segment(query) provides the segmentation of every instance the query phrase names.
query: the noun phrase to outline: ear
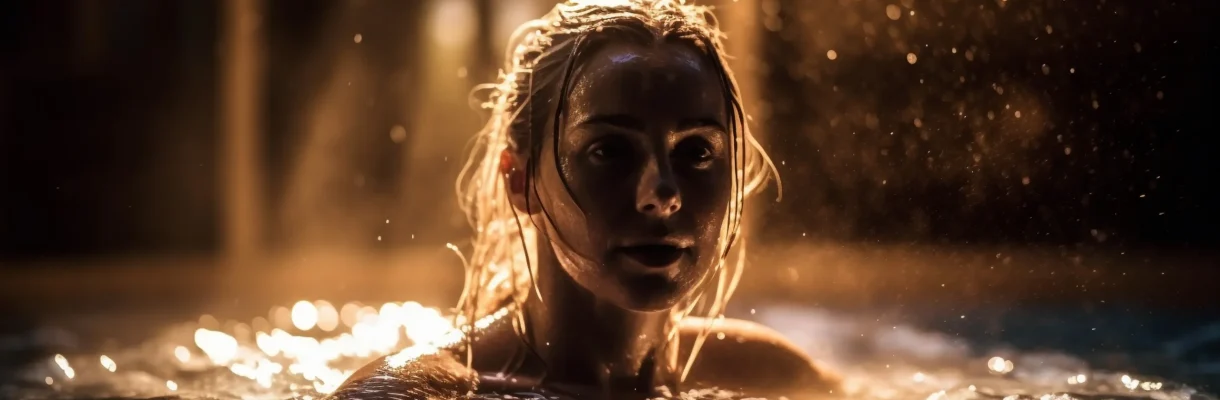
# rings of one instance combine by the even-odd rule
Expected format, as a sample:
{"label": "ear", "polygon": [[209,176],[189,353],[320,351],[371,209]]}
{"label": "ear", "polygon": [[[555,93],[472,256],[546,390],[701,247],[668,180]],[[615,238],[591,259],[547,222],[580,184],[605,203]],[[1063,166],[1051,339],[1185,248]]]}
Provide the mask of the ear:
{"label": "ear", "polygon": [[533,214],[527,205],[527,176],[524,158],[519,156],[510,149],[504,149],[500,155],[499,164],[500,171],[509,200],[513,207],[519,211],[529,214]]}

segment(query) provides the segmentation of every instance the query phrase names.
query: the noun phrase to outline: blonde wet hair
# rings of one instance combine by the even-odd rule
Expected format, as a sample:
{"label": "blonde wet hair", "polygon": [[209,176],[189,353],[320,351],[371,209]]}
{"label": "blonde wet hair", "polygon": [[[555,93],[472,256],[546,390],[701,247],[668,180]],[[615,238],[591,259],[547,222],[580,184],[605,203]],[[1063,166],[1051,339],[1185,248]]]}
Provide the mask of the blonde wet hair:
{"label": "blonde wet hair", "polygon": [[[499,82],[476,87],[490,92],[480,106],[492,112],[486,124],[472,140],[471,153],[456,184],[459,204],[474,230],[473,247],[466,261],[466,284],[458,304],[459,320],[474,321],[515,303],[519,322],[521,305],[529,295],[541,296],[534,287],[531,260],[539,230],[533,219],[515,209],[510,202],[501,168],[501,154],[506,150],[525,158],[527,182],[535,176],[548,118],[558,120],[564,111],[565,98],[581,53],[598,40],[637,40],[647,43],[674,41],[689,43],[701,51],[720,76],[726,99],[731,158],[733,195],[727,205],[714,269],[692,294],[671,311],[670,340],[676,350],[678,322],[691,315],[708,318],[709,323],[696,340],[689,357],[682,365],[683,380],[714,322],[722,318],[726,305],[739,280],[744,264],[744,244],[739,240],[744,199],[761,188],[776,169],[749,131],[736,80],[728,65],[722,42],[724,37],[710,8],[672,0],[586,0],[561,3],[541,18],[524,23],[510,37]],[[666,367],[674,371],[678,367],[675,350]],[[550,139],[557,140],[560,125],[556,123]]]}

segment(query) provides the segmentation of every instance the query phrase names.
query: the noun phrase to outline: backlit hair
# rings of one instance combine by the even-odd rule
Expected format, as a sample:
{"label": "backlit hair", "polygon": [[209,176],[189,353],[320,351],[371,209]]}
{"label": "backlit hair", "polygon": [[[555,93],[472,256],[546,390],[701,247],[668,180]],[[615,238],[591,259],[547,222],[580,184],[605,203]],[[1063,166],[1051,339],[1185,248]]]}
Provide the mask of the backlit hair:
{"label": "backlit hair", "polygon": [[[677,322],[688,316],[700,316],[719,321],[740,277],[744,260],[744,246],[739,237],[744,198],[760,189],[770,175],[774,174],[774,166],[752,136],[747,125],[736,80],[727,63],[722,44],[723,34],[709,8],[672,0],[586,0],[561,3],[543,17],[523,24],[510,37],[499,81],[476,88],[490,92],[481,107],[492,112],[488,121],[473,139],[471,153],[456,184],[459,204],[474,229],[473,248],[466,261],[466,283],[458,305],[461,320],[473,321],[515,302],[518,306],[530,295],[540,296],[533,286],[534,241],[540,232],[533,219],[515,209],[510,202],[501,168],[501,154],[505,149],[525,158],[527,182],[537,175],[543,140],[558,140],[560,124],[555,123],[550,137],[545,133],[548,118],[560,119],[576,65],[591,46],[603,41],[628,40],[643,44],[665,42],[688,43],[700,51],[719,76],[726,102],[733,194],[725,210],[715,268],[691,295],[671,311],[671,341],[677,342]],[[695,342],[690,358],[683,364],[682,380],[711,327],[711,322]],[[669,369],[676,368],[677,360],[667,360]]]}

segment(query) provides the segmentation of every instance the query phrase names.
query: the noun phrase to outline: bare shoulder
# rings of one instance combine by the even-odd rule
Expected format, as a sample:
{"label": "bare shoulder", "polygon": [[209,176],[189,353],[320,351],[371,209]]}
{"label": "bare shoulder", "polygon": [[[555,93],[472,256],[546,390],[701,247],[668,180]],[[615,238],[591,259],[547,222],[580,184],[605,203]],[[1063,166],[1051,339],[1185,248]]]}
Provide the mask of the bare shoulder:
{"label": "bare shoulder", "polygon": [[477,383],[476,375],[449,350],[440,350],[422,354],[411,354],[409,349],[401,353],[383,357],[363,367],[354,373],[328,399],[366,399],[443,398],[456,398],[472,391]]}
{"label": "bare shoulder", "polygon": [[[739,390],[752,395],[786,396],[790,398],[805,398],[809,394],[828,394],[838,388],[839,378],[811,358],[782,335],[770,328],[760,324],[742,320],[726,319],[713,326],[698,354],[688,379],[726,389]],[[684,360],[691,348],[691,344],[708,325],[709,320],[701,318],[686,318],[680,327],[683,345],[682,354]]]}
{"label": "bare shoulder", "polygon": [[381,358],[366,365],[351,375],[329,399],[378,399],[442,399],[461,398],[476,390],[479,385],[479,371],[495,370],[506,364],[521,344],[517,338],[509,319],[502,318],[477,331],[471,339],[462,342],[474,342],[473,352],[478,355],[469,367],[466,362],[466,353],[460,343],[453,343],[439,348],[425,345],[409,347],[398,353]]}

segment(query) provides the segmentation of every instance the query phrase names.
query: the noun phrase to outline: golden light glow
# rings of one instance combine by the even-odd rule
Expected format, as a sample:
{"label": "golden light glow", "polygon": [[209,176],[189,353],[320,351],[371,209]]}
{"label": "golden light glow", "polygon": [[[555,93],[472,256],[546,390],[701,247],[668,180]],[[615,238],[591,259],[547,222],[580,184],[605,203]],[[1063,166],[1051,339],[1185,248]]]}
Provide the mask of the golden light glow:
{"label": "golden light glow", "polygon": [[283,329],[289,328],[292,324],[290,311],[284,307],[274,307],[271,313],[272,323],[275,327]]}
{"label": "golden light glow", "polygon": [[987,364],[989,369],[993,372],[1001,374],[1005,374],[1011,372],[1015,366],[1011,360],[1007,360],[1001,357],[996,356],[989,359]]}
{"label": "golden light glow", "polygon": [[54,357],[54,361],[68,379],[72,379],[75,377],[75,373],[74,369],[70,366],[65,356],[57,353]]}
{"label": "golden light glow", "polygon": [[200,328],[195,331],[195,343],[208,357],[213,363],[221,365],[226,364],[236,356],[238,348],[238,342],[231,336],[221,332]]}
{"label": "golden light glow", "polygon": [[360,304],[354,303],[348,303],[343,306],[340,311],[340,321],[347,327],[352,327],[357,321],[357,314],[360,309]]}
{"label": "golden light glow", "polygon": [[475,12],[474,5],[468,0],[445,0],[437,2],[432,12],[432,37],[434,42],[446,48],[453,48],[469,42],[472,38],[475,30]]}
{"label": "golden light glow", "polygon": [[[195,345],[206,357],[205,362],[227,369],[233,374],[253,381],[263,388],[271,388],[291,374],[311,382],[313,390],[323,394],[332,393],[355,369],[374,358],[394,354],[386,360],[404,365],[409,360],[461,340],[463,335],[440,311],[412,302],[383,304],[377,307],[348,302],[337,312],[331,302],[302,300],[295,303],[290,310],[285,307],[274,307],[271,312],[275,324],[260,323],[259,318],[249,325],[239,322],[208,324],[211,328],[232,327],[233,333],[199,327],[194,332]],[[173,352],[174,358],[183,363],[191,360],[191,350],[184,346],[176,346]],[[504,311],[479,320],[474,324],[476,328],[483,328],[508,312]],[[58,356],[55,360],[70,378],[73,374],[64,357]],[[177,384],[167,380],[166,387],[173,391],[177,390]],[[302,332],[316,328],[320,329],[298,334],[290,333],[294,328]],[[318,336],[319,331],[329,332],[327,337]],[[340,322],[348,328],[342,330]]]}
{"label": "golden light glow", "polygon": [[988,362],[988,368],[995,372],[1002,372],[1005,366],[1004,363],[1005,360],[1001,357],[992,357]]}
{"label": "golden light glow", "polygon": [[100,355],[100,361],[101,365],[110,372],[115,372],[117,368],[117,364],[109,357],[105,355]]}
{"label": "golden light glow", "polygon": [[177,346],[174,350],[174,355],[180,362],[185,363],[190,360],[190,351],[186,347],[182,346]]}
{"label": "golden light glow", "polygon": [[[338,327],[331,333],[315,330],[305,333],[289,328],[283,329],[264,323],[245,324],[239,321],[202,321],[215,329],[193,326],[196,350],[185,346],[173,346],[173,351],[159,353],[183,363],[192,362],[191,369],[202,367],[248,380],[256,387],[273,391],[291,390],[293,398],[322,398],[336,390],[355,370],[384,355],[386,367],[397,368],[464,340],[464,331],[454,326],[468,326],[484,330],[494,322],[507,317],[512,309],[503,309],[466,325],[462,316],[446,317],[438,309],[426,307],[414,302],[394,302],[377,305],[347,304],[343,308],[348,310],[354,322],[350,328]],[[1153,392],[1163,389],[1163,382],[1136,379],[1130,376],[1091,378],[1082,373],[1063,377],[1069,385],[1081,385],[1092,379],[1100,379],[1118,390]],[[886,375],[905,381],[904,387],[942,389],[944,384],[961,378],[952,373],[928,374],[914,370],[906,369],[897,375]],[[859,394],[874,390],[894,394],[864,374],[844,383],[848,394]],[[988,371],[1006,375],[1014,370],[1013,361],[1000,356],[987,359]],[[52,360],[70,381],[76,376],[66,357],[57,354]],[[102,367],[113,372],[117,369],[116,361],[102,354],[99,358]],[[940,391],[931,394],[928,399],[956,398],[956,394]],[[168,379],[164,384],[170,393],[180,391],[179,383]],[[316,309],[335,308],[325,301],[308,301]],[[1036,396],[1030,398],[1052,400],[1067,399],[1058,395]],[[48,375],[43,382],[53,386],[55,379]],[[849,398],[898,398],[892,396],[872,397],[861,396]],[[194,352],[202,353],[206,357],[193,357]],[[969,391],[982,390],[970,384]]]}
{"label": "golden light glow", "polygon": [[1140,380],[1134,379],[1127,375],[1122,375],[1121,380],[1123,386],[1130,390],[1133,390],[1139,386]]}
{"label": "golden light glow", "polygon": [[293,326],[302,331],[307,331],[313,328],[318,323],[318,312],[315,306],[310,302],[302,300],[298,302],[292,307],[291,318]]}
{"label": "golden light glow", "polygon": [[317,309],[317,327],[322,330],[328,332],[332,331],[338,327],[340,321],[338,311],[329,302],[323,301],[316,301],[315,305]]}
{"label": "golden light glow", "polygon": [[900,8],[896,5],[891,4],[886,6],[886,14],[889,19],[894,20],[898,20],[901,16],[901,12]]}

